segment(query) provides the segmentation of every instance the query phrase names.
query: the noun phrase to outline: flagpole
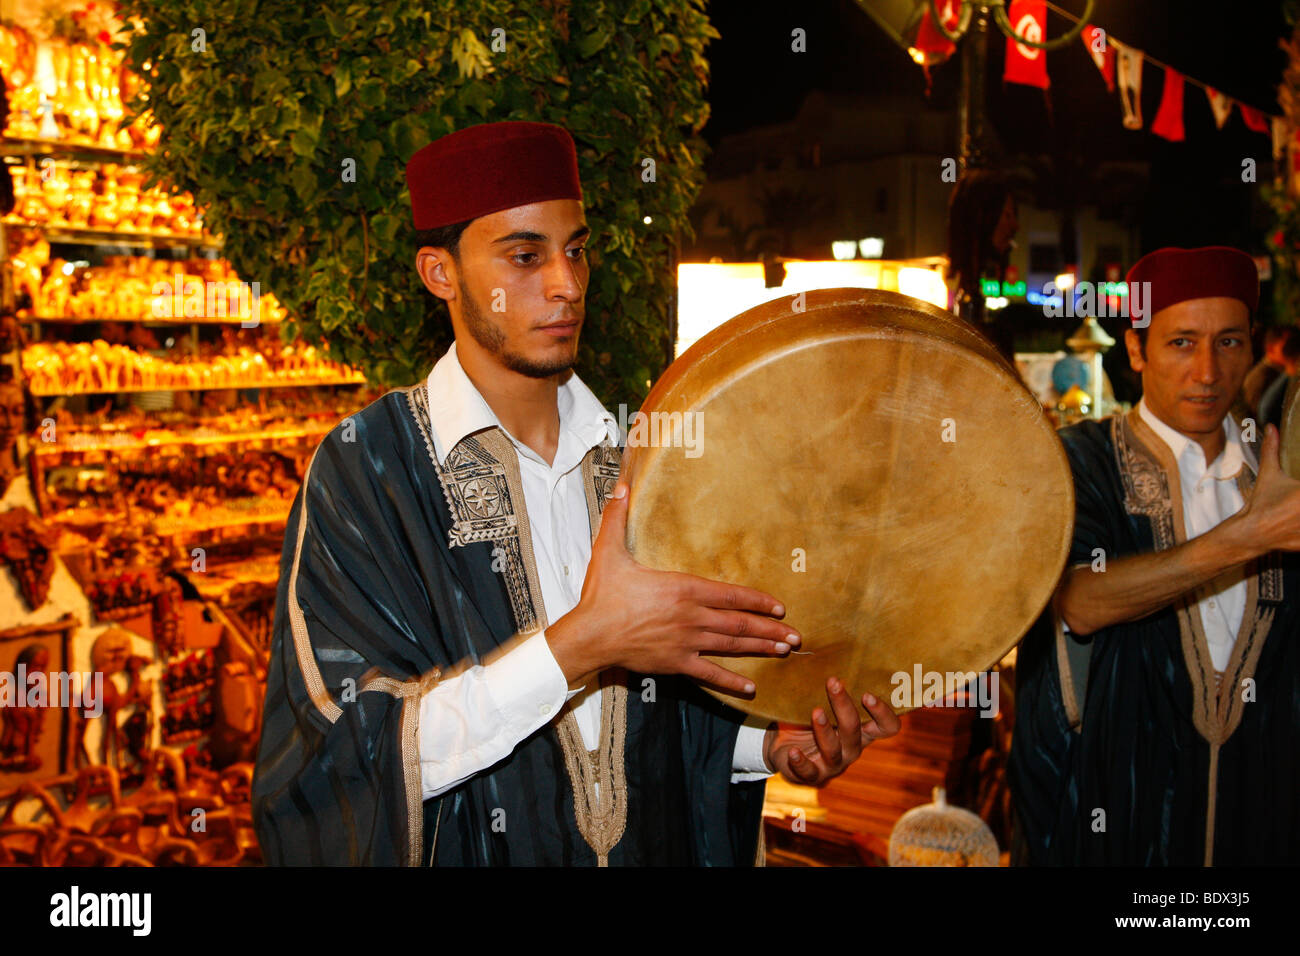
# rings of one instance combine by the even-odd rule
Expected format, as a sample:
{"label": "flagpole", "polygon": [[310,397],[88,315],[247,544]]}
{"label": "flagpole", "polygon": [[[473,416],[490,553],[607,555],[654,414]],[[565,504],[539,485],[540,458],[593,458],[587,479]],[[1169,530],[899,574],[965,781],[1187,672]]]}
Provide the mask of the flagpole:
{"label": "flagpole", "polygon": [[961,174],[988,165],[992,152],[988,139],[986,103],[986,81],[989,34],[989,14],[987,6],[981,4],[975,11],[973,19],[974,35],[969,37],[963,48],[962,92],[959,109],[961,165]]}

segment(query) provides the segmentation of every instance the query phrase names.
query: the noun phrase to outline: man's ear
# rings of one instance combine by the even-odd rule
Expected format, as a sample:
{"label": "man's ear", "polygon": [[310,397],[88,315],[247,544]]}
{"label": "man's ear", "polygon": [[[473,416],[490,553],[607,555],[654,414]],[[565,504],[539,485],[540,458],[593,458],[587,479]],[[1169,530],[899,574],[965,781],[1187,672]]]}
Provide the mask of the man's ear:
{"label": "man's ear", "polygon": [[448,250],[440,247],[424,246],[417,251],[416,262],[417,271],[427,289],[437,297],[449,301],[456,297],[456,261]]}
{"label": "man's ear", "polygon": [[1141,373],[1144,369],[1146,363],[1141,340],[1137,331],[1131,328],[1125,331],[1125,344],[1131,368],[1136,372]]}

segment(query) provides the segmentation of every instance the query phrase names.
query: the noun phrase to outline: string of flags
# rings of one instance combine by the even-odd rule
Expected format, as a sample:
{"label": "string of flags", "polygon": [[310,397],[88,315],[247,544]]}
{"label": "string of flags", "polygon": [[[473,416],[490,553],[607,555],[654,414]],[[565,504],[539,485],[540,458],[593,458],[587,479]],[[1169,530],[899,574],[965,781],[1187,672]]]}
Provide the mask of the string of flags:
{"label": "string of flags", "polygon": [[[1300,136],[1285,117],[1267,114],[1146,55],[1143,51],[1116,39],[1096,25],[1086,24],[1079,36],[1101,74],[1109,93],[1118,90],[1124,128],[1135,130],[1144,128],[1141,100],[1144,64],[1149,63],[1163,71],[1163,87],[1159,106],[1150,126],[1151,132],[1175,143],[1186,139],[1183,117],[1185,84],[1192,84],[1205,91],[1217,128],[1223,129],[1236,106],[1247,129],[1272,137],[1274,158],[1282,156],[1289,141]],[[1004,82],[1032,86],[1046,91],[1050,87],[1046,51],[1006,38]],[[1011,0],[1007,17],[1019,36],[1035,42],[1044,42],[1048,9],[1078,24],[1078,18],[1047,0]],[[937,27],[928,5],[916,35],[914,56],[928,72],[928,66],[946,60],[957,48]],[[961,4],[955,0],[942,0],[937,6],[941,20],[951,33],[957,27]]]}

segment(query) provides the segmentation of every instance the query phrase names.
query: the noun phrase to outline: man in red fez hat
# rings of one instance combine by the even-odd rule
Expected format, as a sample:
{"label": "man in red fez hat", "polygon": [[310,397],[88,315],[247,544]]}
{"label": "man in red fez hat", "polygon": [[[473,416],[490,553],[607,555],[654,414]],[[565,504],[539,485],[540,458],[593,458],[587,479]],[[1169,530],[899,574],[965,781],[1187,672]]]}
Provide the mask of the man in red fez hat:
{"label": "man in red fez hat", "polygon": [[1022,860],[1040,864],[1192,865],[1300,862],[1300,642],[1300,485],[1279,468],[1279,433],[1270,424],[1256,453],[1257,424],[1228,414],[1251,364],[1251,321],[1260,293],[1255,261],[1236,248],[1162,249],[1139,259],[1127,276],[1135,315],[1125,338],[1130,364],[1142,376],[1143,398],[1134,411],[1099,422],[1086,421],[1061,430],[1075,485],[1076,519],[1068,569],[1050,612],[1023,641],[1017,663],[1017,721],[1009,773],[1016,802]]}
{"label": "man in red fez hat", "polygon": [[745,865],[758,856],[763,783],[773,771],[814,786],[843,771],[872,739],[896,733],[900,722],[884,701],[864,694],[865,723],[841,681],[828,680],[828,708],[817,708],[806,728],[750,720],[706,695],[687,677],[738,693],[753,692],[746,679],[699,654],[787,655],[800,641],[775,597],[752,589],[641,567],[624,548],[627,503],[617,422],[573,372],[589,280],[588,241],[574,142],[563,127],[506,121],[468,127],[420,149],[406,165],[416,234],[415,265],[427,289],[447,303],[456,341],[423,382],[388,394],[326,437],[310,465],[288,524],[254,804],[264,856],[275,863],[607,865]]}

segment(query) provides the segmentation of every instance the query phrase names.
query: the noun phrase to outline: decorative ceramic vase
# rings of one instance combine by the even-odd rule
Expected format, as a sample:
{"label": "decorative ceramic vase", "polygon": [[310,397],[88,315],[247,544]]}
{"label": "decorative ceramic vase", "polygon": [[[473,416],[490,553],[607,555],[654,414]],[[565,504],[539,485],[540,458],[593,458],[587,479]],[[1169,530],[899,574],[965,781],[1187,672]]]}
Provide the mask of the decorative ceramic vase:
{"label": "decorative ceramic vase", "polygon": [[89,226],[91,211],[96,202],[93,187],[95,176],[94,171],[82,171],[71,174],[72,180],[66,212],[69,225],[74,228],[85,228]]}
{"label": "decorative ceramic vase", "polygon": [[89,47],[79,44],[71,46],[68,89],[64,101],[64,106],[69,128],[69,138],[74,141],[90,144],[95,143],[100,123],[100,119],[87,87],[90,66],[93,55]]}
{"label": "decorative ceramic vase", "polygon": [[50,211],[49,220],[50,225],[67,225],[66,210],[70,200],[71,187],[66,169],[56,169],[53,175],[44,184],[44,200]]}
{"label": "decorative ceramic vase", "polygon": [[103,180],[102,193],[96,200],[92,214],[93,221],[96,228],[105,228],[110,229],[116,226],[120,217],[120,202],[118,192],[118,167],[113,164],[108,164],[103,167]]}
{"label": "decorative ceramic vase", "polygon": [[[60,41],[52,41],[40,51],[48,50],[51,78],[41,84],[42,92],[48,97],[53,119],[58,128],[58,138],[66,140],[71,125],[68,114],[73,105],[69,103],[70,88],[69,77],[71,66],[71,53],[69,45]],[[42,132],[43,136],[49,124],[44,124]]]}

